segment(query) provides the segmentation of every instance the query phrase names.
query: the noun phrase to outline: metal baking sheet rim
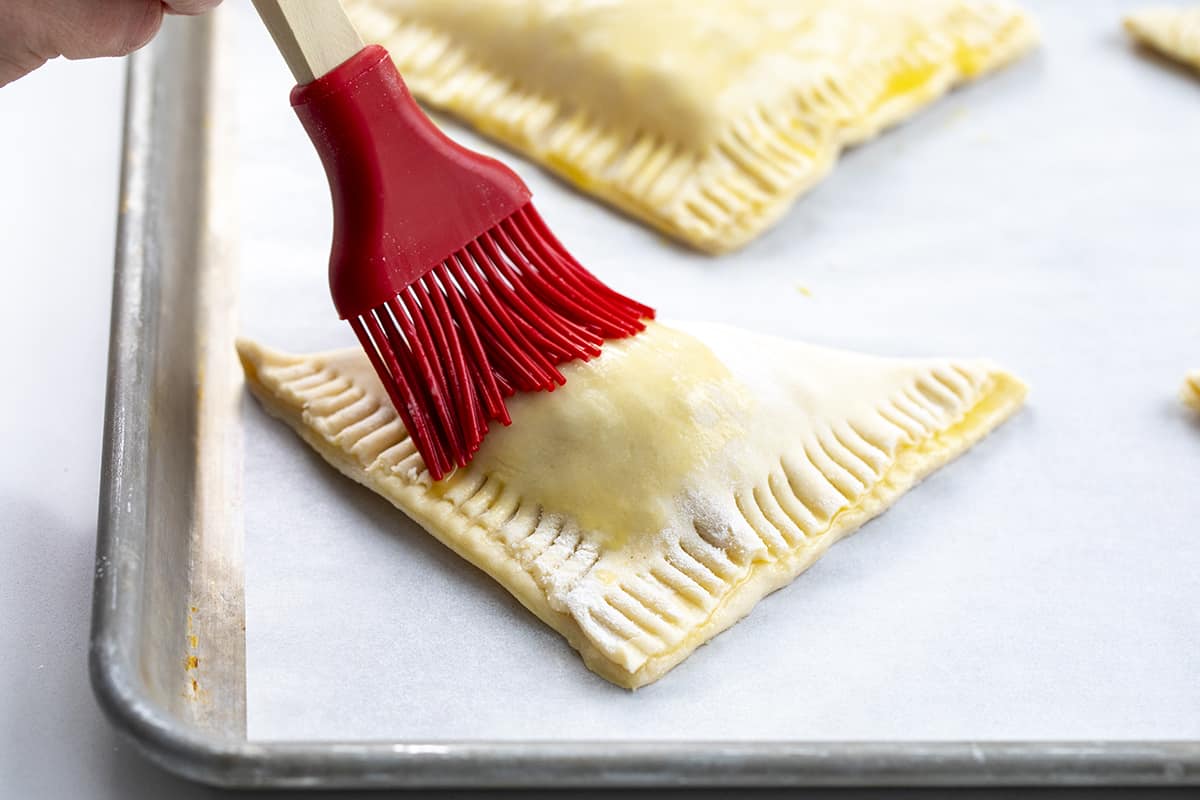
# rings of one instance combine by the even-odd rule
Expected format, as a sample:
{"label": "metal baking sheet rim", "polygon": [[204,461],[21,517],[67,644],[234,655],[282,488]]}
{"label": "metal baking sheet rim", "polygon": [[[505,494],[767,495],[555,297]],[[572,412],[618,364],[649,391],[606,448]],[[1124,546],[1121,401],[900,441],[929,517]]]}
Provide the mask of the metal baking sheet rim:
{"label": "metal baking sheet rim", "polygon": [[[128,73],[120,211],[118,226],[93,612],[89,662],[93,692],[110,721],[156,764],[187,778],[216,785],[249,787],[552,786],[810,785],[814,786],[927,785],[1200,785],[1200,741],[712,742],[334,742],[286,743],[246,741],[244,720],[224,730],[206,730],[173,713],[150,691],[138,660],[149,527],[148,506],[151,464],[149,417],[159,343],[155,292],[162,278],[164,243],[152,218],[164,200],[153,193],[168,177],[160,172],[182,164],[154,158],[167,108],[190,101],[202,120],[211,111],[206,84],[214,70],[213,19],[170,18],[163,36],[131,59]],[[189,93],[173,91],[164,99],[163,83],[194,67],[197,52],[204,69]]]}

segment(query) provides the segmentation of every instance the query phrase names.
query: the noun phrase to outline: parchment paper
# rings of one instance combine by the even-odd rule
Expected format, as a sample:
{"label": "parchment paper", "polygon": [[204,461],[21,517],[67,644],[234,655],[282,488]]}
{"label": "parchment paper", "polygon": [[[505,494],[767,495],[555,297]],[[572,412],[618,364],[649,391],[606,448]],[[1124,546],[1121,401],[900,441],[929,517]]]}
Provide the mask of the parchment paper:
{"label": "parchment paper", "polygon": [[[1029,2],[1045,29],[1041,52],[991,79],[956,92],[906,125],[853,152],[779,226],[740,253],[716,260],[693,254],[573,191],[526,161],[504,154],[532,186],[540,210],[583,262],[620,289],[656,305],[664,317],[712,319],[827,345],[885,354],[988,356],[1030,381],[1033,390],[1027,410],[928,481],[654,686],[629,694],[592,675],[563,640],[384,501],[343,478],[249,399],[244,403],[248,725],[254,739],[885,739],[1200,738],[1200,425],[1175,399],[1186,368],[1200,366],[1200,80],[1132,49],[1119,30],[1119,15],[1139,2]],[[237,4],[239,162],[243,333],[294,352],[352,344],[351,332],[333,313],[324,279],[330,203],[318,161],[286,101],[291,81],[248,5]],[[488,152],[502,151],[451,124],[463,142]]]}

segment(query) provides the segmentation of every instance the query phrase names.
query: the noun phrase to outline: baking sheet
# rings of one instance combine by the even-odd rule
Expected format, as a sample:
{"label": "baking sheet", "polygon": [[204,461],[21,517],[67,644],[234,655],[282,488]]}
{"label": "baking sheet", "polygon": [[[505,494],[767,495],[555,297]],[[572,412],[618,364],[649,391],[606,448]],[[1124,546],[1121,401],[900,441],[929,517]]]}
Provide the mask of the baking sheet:
{"label": "baking sheet", "polygon": [[[822,344],[884,354],[990,356],[1033,384],[1029,407],[972,451],[934,476],[655,685],[629,694],[592,675],[562,639],[385,502],[336,474],[282,425],[245,400],[245,486],[247,725],[250,739],[743,740],[1198,739],[1200,731],[1200,425],[1175,399],[1186,368],[1200,365],[1200,277],[1195,187],[1200,165],[1200,81],[1131,49],[1118,29],[1119,15],[1139,2],[1028,2],[1044,28],[1043,50],[995,77],[955,93],[901,128],[854,152],[773,230],[739,254],[716,260],[686,252],[453,124],[449,130],[468,145],[504,157],[529,181],[541,212],[580,259],[617,288],[657,305],[664,317],[711,319]],[[329,208],[320,164],[285,102],[290,79],[250,9],[237,7],[234,42],[243,80],[236,98],[238,119],[243,333],[297,352],[353,344],[351,332],[332,312],[324,280]]]}

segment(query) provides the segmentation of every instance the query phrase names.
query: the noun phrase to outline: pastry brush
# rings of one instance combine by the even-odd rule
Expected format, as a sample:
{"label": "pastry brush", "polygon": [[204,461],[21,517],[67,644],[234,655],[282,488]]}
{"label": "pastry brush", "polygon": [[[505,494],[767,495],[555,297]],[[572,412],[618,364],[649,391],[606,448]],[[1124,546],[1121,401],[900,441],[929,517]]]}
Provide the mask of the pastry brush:
{"label": "pastry brush", "polygon": [[384,48],[364,45],[338,0],[253,0],[297,82],[290,101],[321,158],[332,193],[334,217],[329,274],[333,303],[339,315],[350,323],[434,480],[471,461],[492,422],[511,424],[504,400],[519,391],[552,390],[566,381],[557,365],[598,355],[604,340],[638,334],[654,310],[612,290],[586,270],[557,240],[532,205],[530,190],[514,172],[494,159],[466,149],[445,136],[418,107]]}

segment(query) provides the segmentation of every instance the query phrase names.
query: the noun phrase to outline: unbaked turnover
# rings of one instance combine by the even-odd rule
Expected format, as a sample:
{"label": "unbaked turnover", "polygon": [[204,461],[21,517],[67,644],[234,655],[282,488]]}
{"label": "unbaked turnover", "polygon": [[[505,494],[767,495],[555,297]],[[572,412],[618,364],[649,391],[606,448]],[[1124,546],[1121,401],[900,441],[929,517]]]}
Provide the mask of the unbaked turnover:
{"label": "unbaked turnover", "polygon": [[1160,53],[1200,71],[1200,7],[1184,8],[1157,7],[1136,12],[1124,17],[1124,27],[1134,39]]}
{"label": "unbaked turnover", "polygon": [[1181,390],[1181,397],[1184,403],[1200,413],[1200,368],[1189,373],[1185,379],[1184,384]]}
{"label": "unbaked turnover", "polygon": [[788,584],[835,543],[884,510],[919,480],[956,457],[1013,413],[1024,401],[1023,383],[985,361],[883,359],[811,346],[714,325],[653,323],[639,336],[607,343],[600,357],[563,366],[567,385],[551,393],[520,394],[511,400],[512,426],[490,433],[471,465],[433,483],[361,350],[290,356],[244,340],[238,346],[250,387],[267,411],[288,423],[335,468],[383,496],[458,554],[490,575],[581,653],[588,667],[619,686],[635,688],[657,680],[702,644],[746,615],[763,596]]}
{"label": "unbaked turnover", "polygon": [[795,200],[829,172],[843,147],[863,142],[928,105],[956,84],[972,80],[1017,58],[1035,44],[1038,32],[1029,17],[1005,0],[505,0],[348,0],[347,7],[364,37],[386,45],[415,94],[552,169],[572,183],[698,249],[721,253],[745,244],[775,222]]}

